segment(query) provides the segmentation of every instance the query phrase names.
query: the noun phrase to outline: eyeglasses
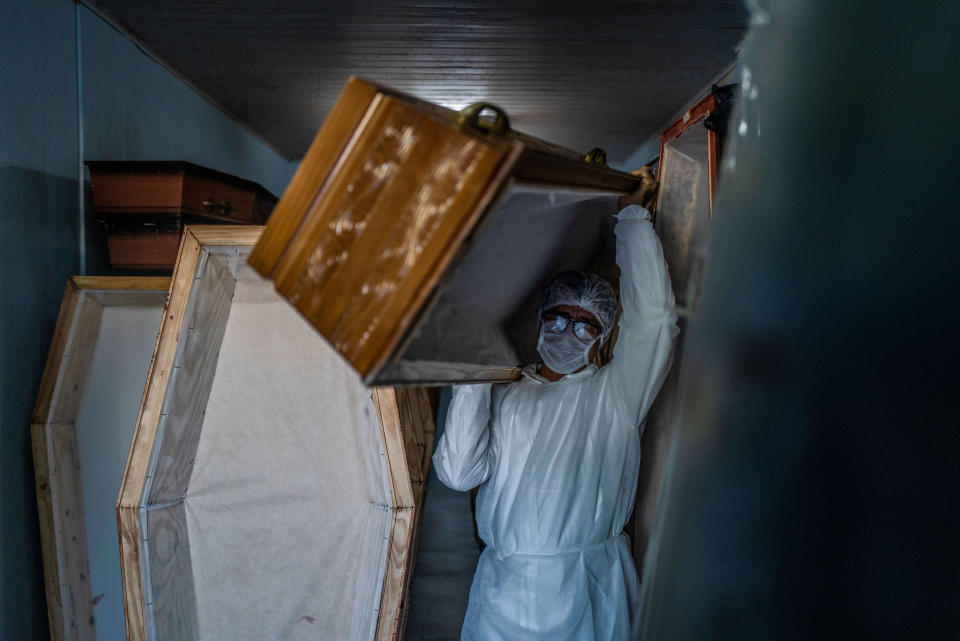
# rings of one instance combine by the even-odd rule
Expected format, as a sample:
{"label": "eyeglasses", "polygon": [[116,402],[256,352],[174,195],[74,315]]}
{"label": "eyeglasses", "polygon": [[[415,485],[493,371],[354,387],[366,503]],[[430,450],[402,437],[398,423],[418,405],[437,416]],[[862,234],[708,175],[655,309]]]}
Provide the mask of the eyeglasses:
{"label": "eyeglasses", "polygon": [[569,316],[561,312],[543,312],[542,319],[546,330],[552,333],[563,333],[569,325],[572,325],[575,336],[583,342],[588,342],[596,338],[602,333],[602,328],[591,322],[583,320],[574,320]]}

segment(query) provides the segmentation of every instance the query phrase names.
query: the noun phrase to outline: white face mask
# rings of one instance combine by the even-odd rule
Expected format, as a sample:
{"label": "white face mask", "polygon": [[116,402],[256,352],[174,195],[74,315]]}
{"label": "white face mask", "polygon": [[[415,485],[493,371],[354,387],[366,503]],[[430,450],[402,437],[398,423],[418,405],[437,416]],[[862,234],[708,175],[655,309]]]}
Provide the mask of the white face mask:
{"label": "white face mask", "polygon": [[545,364],[556,373],[564,375],[575,372],[589,363],[589,353],[597,338],[586,344],[575,336],[572,331],[565,331],[558,333],[547,331],[542,324],[541,327],[537,349]]}

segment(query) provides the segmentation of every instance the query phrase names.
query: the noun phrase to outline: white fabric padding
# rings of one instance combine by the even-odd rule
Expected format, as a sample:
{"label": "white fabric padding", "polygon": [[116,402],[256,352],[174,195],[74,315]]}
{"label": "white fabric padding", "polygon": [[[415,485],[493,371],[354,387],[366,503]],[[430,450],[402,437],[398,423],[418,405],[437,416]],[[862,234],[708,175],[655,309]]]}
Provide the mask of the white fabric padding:
{"label": "white fabric padding", "polygon": [[377,621],[390,521],[389,495],[377,415],[370,395],[347,365],[272,287],[243,263],[230,311],[192,475],[185,500],[200,640],[365,640],[373,638]]}
{"label": "white fabric padding", "polygon": [[673,341],[678,332],[670,282],[660,244],[645,209],[632,205],[621,212],[616,229],[622,312],[613,360],[600,370],[593,366],[550,383],[529,366],[520,381],[501,385],[455,386],[444,431],[433,459],[439,478],[452,489],[465,490],[479,486],[476,515],[480,535],[487,544],[475,574],[461,637],[463,641],[627,641],[638,605],[639,582],[623,529],[633,507],[639,470],[641,424],[668,372]]}
{"label": "white fabric padding", "polygon": [[97,338],[76,416],[76,431],[79,454],[91,595],[94,599],[94,622],[97,639],[125,639],[122,581],[115,504],[137,418],[139,406],[163,312],[162,296],[155,305],[106,305],[103,309]]}

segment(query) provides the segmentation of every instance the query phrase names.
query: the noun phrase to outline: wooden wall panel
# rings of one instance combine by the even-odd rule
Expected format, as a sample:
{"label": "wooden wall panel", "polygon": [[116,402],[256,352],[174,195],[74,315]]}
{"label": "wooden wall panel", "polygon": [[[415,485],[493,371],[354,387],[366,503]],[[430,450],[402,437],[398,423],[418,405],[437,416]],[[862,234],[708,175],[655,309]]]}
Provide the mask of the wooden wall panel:
{"label": "wooden wall panel", "polygon": [[390,82],[395,88],[456,108],[485,99],[506,108],[515,127],[582,152],[603,146],[612,160],[623,160],[736,58],[734,49],[747,29],[747,12],[743,2],[732,0],[662,2],[599,0],[590,3],[438,1],[412,4],[355,0],[349,3],[255,0],[226,4],[189,0],[159,3],[147,0],[97,0],[96,4],[118,20],[175,69],[290,158],[301,158],[350,74]]}

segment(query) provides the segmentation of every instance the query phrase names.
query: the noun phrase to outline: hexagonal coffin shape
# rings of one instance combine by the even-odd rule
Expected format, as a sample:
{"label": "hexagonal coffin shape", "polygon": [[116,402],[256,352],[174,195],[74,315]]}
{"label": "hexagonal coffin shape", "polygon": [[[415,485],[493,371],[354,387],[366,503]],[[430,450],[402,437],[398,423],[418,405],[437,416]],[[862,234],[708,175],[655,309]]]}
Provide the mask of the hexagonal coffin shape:
{"label": "hexagonal coffin shape", "polygon": [[415,495],[401,424],[431,420],[422,414],[402,418],[394,390],[367,390],[350,368],[271,286],[247,265],[245,258],[259,234],[260,228],[191,228],[184,237],[118,503],[128,639],[367,639],[391,637],[399,626],[410,561]]}
{"label": "hexagonal coffin shape", "polygon": [[124,627],[120,561],[116,545],[117,533],[113,510],[163,310],[170,279],[146,277],[75,277],[68,280],[31,423],[39,520],[51,640],[89,641],[122,638]]}

